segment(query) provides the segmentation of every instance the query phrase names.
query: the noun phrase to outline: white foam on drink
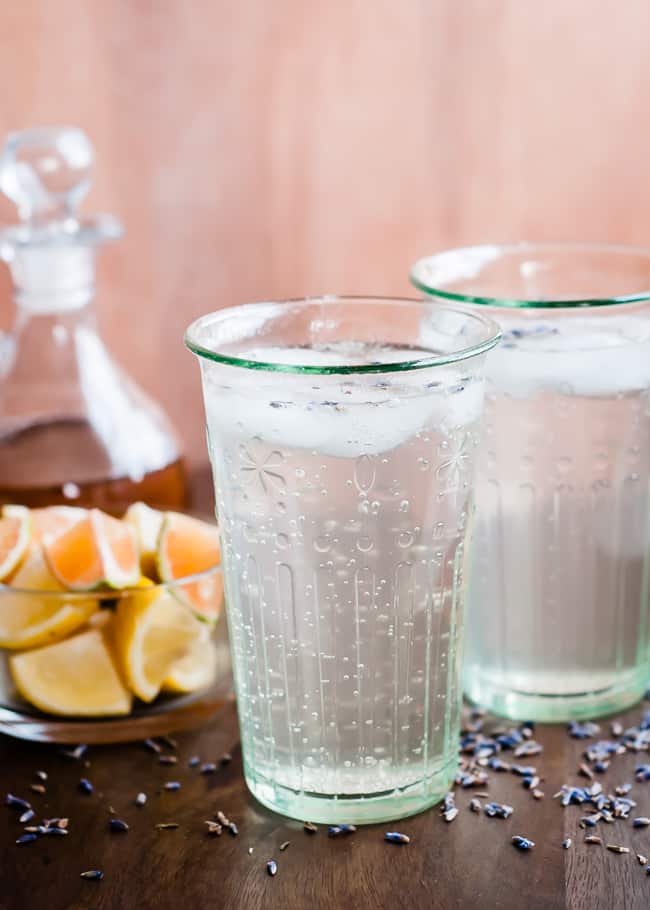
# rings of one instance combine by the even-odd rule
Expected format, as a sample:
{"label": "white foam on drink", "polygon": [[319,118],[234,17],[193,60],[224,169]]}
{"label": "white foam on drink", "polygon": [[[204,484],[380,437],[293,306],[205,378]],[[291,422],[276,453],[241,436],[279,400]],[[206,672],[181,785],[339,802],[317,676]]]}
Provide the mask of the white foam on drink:
{"label": "white foam on drink", "polygon": [[650,320],[632,317],[602,318],[592,316],[585,318],[531,321],[517,323],[503,319],[504,341],[488,358],[486,371],[489,383],[499,392],[518,398],[527,398],[543,391],[558,391],[564,394],[591,396],[608,396],[650,388]]}
{"label": "white foam on drink", "polygon": [[[249,437],[258,436],[271,445],[302,448],[340,457],[355,458],[363,454],[378,454],[397,447],[427,426],[434,426],[446,434],[479,418],[484,390],[478,380],[462,381],[458,368],[440,366],[429,370],[358,375],[289,374],[250,370],[226,377],[220,371],[213,374],[210,366],[204,374],[206,406],[210,431],[231,430]],[[351,342],[322,348],[261,348],[238,352],[237,357],[260,362],[318,366],[335,366],[398,362],[432,357],[432,351],[372,346]],[[234,380],[223,388],[227,378]]]}

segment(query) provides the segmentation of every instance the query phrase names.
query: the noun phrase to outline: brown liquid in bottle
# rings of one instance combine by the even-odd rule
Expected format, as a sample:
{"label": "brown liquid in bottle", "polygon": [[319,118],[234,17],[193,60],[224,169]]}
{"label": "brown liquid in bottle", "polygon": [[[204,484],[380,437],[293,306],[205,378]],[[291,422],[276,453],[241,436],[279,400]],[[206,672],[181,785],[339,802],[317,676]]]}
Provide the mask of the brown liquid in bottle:
{"label": "brown liquid in bottle", "polygon": [[161,507],[180,510],[187,505],[185,468],[180,457],[158,469],[144,471],[140,474],[129,476],[111,475],[106,452],[86,421],[70,419],[37,424],[0,441],[0,504],[14,503],[34,507],[65,504],[97,507],[109,512],[122,512],[128,503],[139,500]]}

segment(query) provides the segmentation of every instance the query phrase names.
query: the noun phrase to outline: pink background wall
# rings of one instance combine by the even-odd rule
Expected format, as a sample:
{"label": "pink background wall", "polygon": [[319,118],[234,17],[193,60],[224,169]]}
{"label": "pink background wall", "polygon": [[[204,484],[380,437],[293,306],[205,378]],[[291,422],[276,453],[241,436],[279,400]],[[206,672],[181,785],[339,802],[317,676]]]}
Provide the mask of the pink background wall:
{"label": "pink background wall", "polygon": [[[4,3],[0,18],[0,132],[40,124],[74,123],[86,127],[97,147],[97,182],[85,210],[115,211],[127,226],[127,239],[101,256],[100,319],[108,342],[132,372],[170,410],[194,462],[205,458],[197,367],[180,342],[185,325],[198,314],[225,305],[263,298],[325,292],[405,292],[409,265],[417,256],[450,245],[503,239],[598,239],[650,244],[650,4],[643,0],[337,0],[24,0]],[[0,285],[0,326],[9,325],[12,309],[5,278]],[[0,208],[0,219],[13,220],[9,204]]]}

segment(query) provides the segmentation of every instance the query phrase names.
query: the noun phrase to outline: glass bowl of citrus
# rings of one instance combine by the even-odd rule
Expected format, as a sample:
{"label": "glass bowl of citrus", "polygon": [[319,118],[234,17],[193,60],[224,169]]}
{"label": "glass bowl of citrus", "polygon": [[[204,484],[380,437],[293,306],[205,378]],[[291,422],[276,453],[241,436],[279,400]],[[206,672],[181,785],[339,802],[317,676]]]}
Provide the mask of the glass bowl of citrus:
{"label": "glass bowl of citrus", "polygon": [[223,608],[223,586],[218,529],[213,524],[182,513],[160,511],[136,502],[119,519],[99,510],[63,506],[35,509],[6,504],[0,516],[0,731],[28,739],[63,742],[112,742],[138,739],[197,725],[213,714],[231,696],[230,663],[225,623],[217,623]]}

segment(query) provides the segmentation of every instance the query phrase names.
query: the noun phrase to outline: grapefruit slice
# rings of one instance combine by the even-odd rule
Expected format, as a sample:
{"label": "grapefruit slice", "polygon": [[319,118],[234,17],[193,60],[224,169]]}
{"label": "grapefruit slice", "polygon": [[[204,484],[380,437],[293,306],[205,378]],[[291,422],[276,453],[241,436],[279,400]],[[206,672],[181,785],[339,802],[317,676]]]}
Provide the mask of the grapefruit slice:
{"label": "grapefruit slice", "polygon": [[134,531],[131,526],[94,508],[87,512],[86,516],[66,530],[53,537],[46,537],[43,542],[44,553],[50,569],[59,582],[68,590],[87,591],[102,588],[120,588],[134,586],[140,578],[139,555]]}
{"label": "grapefruit slice", "polygon": [[95,628],[58,643],[13,656],[9,660],[9,666],[15,685],[22,697],[39,709],[49,713],[66,716],[104,716],[129,714],[131,707],[131,695],[121,681],[102,633]]}
{"label": "grapefruit slice", "polygon": [[42,541],[46,536],[50,537],[55,536],[71,527],[83,518],[87,513],[85,509],[79,507],[65,506],[53,506],[31,510],[33,537],[36,542]]}
{"label": "grapefruit slice", "polygon": [[197,617],[208,622],[215,622],[220,614],[223,603],[223,581],[221,572],[213,572],[194,582],[182,583],[182,579],[216,568],[222,560],[218,528],[208,523],[179,513],[167,512],[164,517],[160,530],[157,547],[157,564],[158,574],[162,582],[169,583],[179,582],[171,587],[172,593],[190,607]]}
{"label": "grapefruit slice", "polygon": [[0,582],[5,581],[16,570],[27,554],[30,545],[31,535],[31,525],[29,509],[22,507],[14,507],[10,513],[0,519]]}

